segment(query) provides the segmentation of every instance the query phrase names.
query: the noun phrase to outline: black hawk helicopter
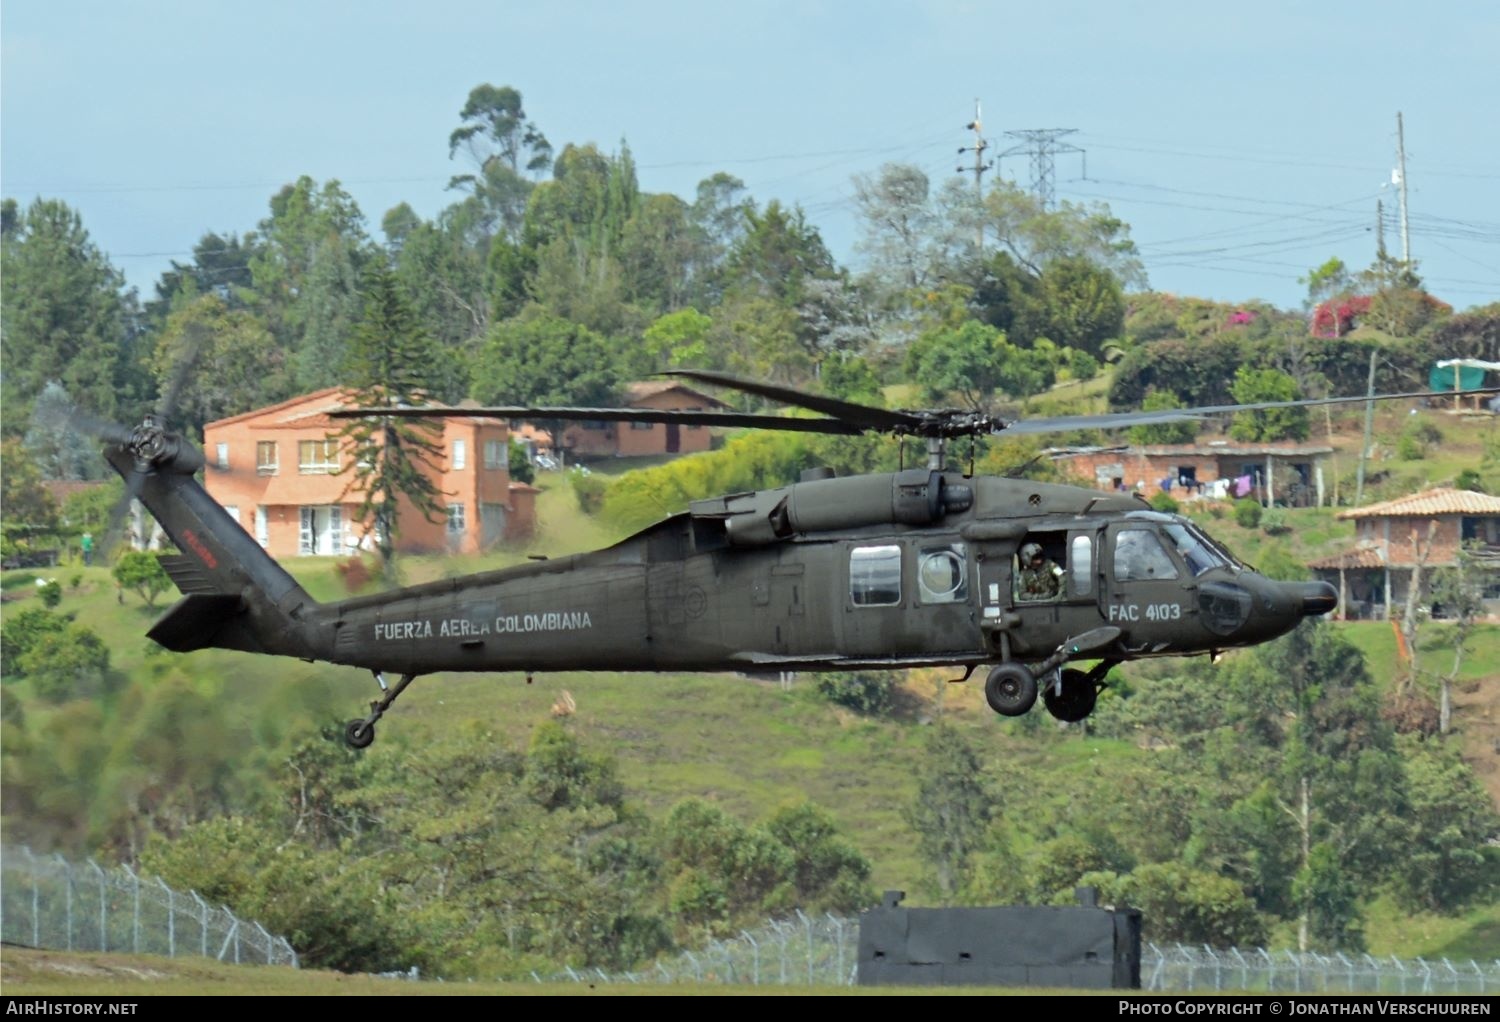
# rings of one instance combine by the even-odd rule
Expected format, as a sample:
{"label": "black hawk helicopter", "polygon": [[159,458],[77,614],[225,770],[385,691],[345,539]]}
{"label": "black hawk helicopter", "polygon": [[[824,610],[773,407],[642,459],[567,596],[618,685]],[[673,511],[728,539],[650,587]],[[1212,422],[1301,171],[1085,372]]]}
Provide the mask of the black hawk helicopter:
{"label": "black hawk helicopter", "polygon": [[[998,714],[1022,716],[1041,698],[1048,712],[1066,722],[1088,717],[1112,667],[1138,658],[1201,655],[1266,642],[1337,606],[1337,592],[1326,582],[1278,582],[1255,572],[1184,516],[1157,512],[1137,496],[1015,478],[970,476],[946,464],[945,443],[953,438],[1054,432],[1189,420],[1230,412],[1370,400],[1369,396],[1009,421],[973,410],[891,411],[707,371],[670,373],[811,410],[821,417],[798,418],[759,413],[578,408],[395,408],[346,410],[335,415],[665,422],[854,435],[883,432],[924,441],[926,466],[840,478],[824,468],[782,487],[703,499],[608,548],[328,603],[317,603],[198,483],[203,454],[149,416],[142,426],[110,433],[104,455],[181,551],[161,560],[183,596],[147,633],[161,646],[181,652],[213,647],[368,668],[383,694],[345,728],[346,742],[361,749],[374,741],[375,724],[415,677],[441,671],[803,671],[950,666],[965,669],[961,681],[986,666],[986,700]],[[1042,555],[1047,577],[1037,586],[1020,552]]]}

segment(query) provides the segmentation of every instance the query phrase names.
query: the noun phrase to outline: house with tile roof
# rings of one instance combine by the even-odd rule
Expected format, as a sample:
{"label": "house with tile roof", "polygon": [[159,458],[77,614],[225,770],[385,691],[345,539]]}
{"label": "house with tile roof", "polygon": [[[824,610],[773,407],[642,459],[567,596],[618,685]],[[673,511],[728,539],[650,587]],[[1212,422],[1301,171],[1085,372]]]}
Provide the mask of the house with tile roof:
{"label": "house with tile roof", "polygon": [[[373,524],[357,518],[362,496],[355,486],[348,443],[339,436],[346,421],[331,418],[329,412],[353,406],[347,391],[330,388],[207,424],[204,430],[205,488],[274,557],[341,555],[374,547]],[[447,514],[432,522],[405,501],[400,513],[398,551],[476,553],[501,541],[521,539],[533,532],[536,488],[512,481],[509,472],[509,425],[501,419],[442,419],[442,459],[432,473]]]}
{"label": "house with tile roof", "polygon": [[[695,453],[710,450],[712,439],[710,428],[702,426],[659,423],[583,421],[568,424],[562,431],[562,446],[568,459],[582,459]],[[729,407],[722,401],[678,381],[635,381],[626,386],[622,405],[627,408],[697,411],[715,411]]]}
{"label": "house with tile roof", "polygon": [[[1351,548],[1309,564],[1320,579],[1331,582],[1340,590],[1340,618],[1388,618],[1401,615],[1414,574],[1421,580],[1417,598],[1425,603],[1430,599],[1433,571],[1454,565],[1461,545],[1469,547],[1481,572],[1486,603],[1491,614],[1500,612],[1500,497],[1455,488],[1435,488],[1385,502],[1339,512],[1337,519],[1355,521],[1356,541]],[[1433,612],[1440,617],[1443,610],[1438,606]]]}

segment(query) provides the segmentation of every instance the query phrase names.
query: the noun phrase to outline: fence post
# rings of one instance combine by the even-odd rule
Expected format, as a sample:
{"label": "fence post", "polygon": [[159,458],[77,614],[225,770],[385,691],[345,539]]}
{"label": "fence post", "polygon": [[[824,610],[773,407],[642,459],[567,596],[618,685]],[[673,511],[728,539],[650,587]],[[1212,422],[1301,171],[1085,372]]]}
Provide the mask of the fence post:
{"label": "fence post", "polygon": [[742,930],[741,934],[746,941],[751,945],[752,951],[752,985],[759,985],[760,981],[759,956],[759,945],[749,933],[748,931]]}
{"label": "fence post", "polygon": [[99,884],[99,951],[108,951],[107,920],[107,901],[106,878],[104,871],[92,857],[86,860],[96,873]]}
{"label": "fence post", "polygon": [[209,957],[208,950],[208,906],[194,890],[190,890],[189,893],[199,907],[200,939],[200,955],[205,958]]}
{"label": "fence post", "polygon": [[167,900],[168,946],[168,957],[176,958],[175,939],[175,911],[174,892],[158,875],[156,881],[165,893]]}
{"label": "fence post", "polygon": [[36,860],[28,846],[25,850],[28,858],[32,865],[32,904],[33,929],[32,947],[41,947],[40,936],[39,884],[40,870],[36,868]]}
{"label": "fence post", "polygon": [[66,940],[66,950],[73,951],[73,880],[71,866],[57,853],[55,857],[62,868],[64,880]]}
{"label": "fence post", "polygon": [[120,868],[130,879],[132,883],[132,953],[140,953],[140,940],[141,922],[140,915],[141,903],[140,878],[127,863],[122,863]]}

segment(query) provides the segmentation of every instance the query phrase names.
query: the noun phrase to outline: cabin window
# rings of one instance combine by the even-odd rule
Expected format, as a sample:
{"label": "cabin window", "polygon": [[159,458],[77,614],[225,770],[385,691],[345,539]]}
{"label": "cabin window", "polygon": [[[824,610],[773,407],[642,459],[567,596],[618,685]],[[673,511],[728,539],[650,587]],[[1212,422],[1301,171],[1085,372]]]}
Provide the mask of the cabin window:
{"label": "cabin window", "polygon": [[918,570],[918,579],[921,601],[925,604],[964,602],[967,598],[967,572],[965,546],[959,543],[938,547],[922,548],[919,553]]}
{"label": "cabin window", "polygon": [[1079,535],[1072,538],[1069,558],[1073,595],[1078,596],[1087,596],[1091,590],[1093,567],[1092,553],[1093,545],[1091,536]]}
{"label": "cabin window", "polygon": [[895,544],[852,548],[850,558],[850,590],[852,603],[856,606],[889,606],[899,604],[901,597],[901,548]]}
{"label": "cabin window", "polygon": [[257,473],[263,475],[276,475],[279,467],[278,445],[275,441],[257,441]]}
{"label": "cabin window", "polygon": [[1127,529],[1118,534],[1116,540],[1114,568],[1116,581],[1174,579],[1179,576],[1176,566],[1154,532],[1142,529]]}

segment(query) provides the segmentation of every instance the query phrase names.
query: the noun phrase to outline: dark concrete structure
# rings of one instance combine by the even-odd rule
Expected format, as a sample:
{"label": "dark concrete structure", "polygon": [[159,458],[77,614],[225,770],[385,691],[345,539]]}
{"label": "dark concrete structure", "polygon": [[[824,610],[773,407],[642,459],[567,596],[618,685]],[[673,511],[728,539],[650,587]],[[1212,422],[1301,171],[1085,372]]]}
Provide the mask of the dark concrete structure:
{"label": "dark concrete structure", "polygon": [[970,985],[1140,989],[1141,914],[1138,910],[1097,908],[1093,888],[1080,888],[1080,907],[1014,906],[1010,907],[909,909],[900,906],[905,892],[887,891],[881,905],[861,915],[857,979],[860,985]]}

